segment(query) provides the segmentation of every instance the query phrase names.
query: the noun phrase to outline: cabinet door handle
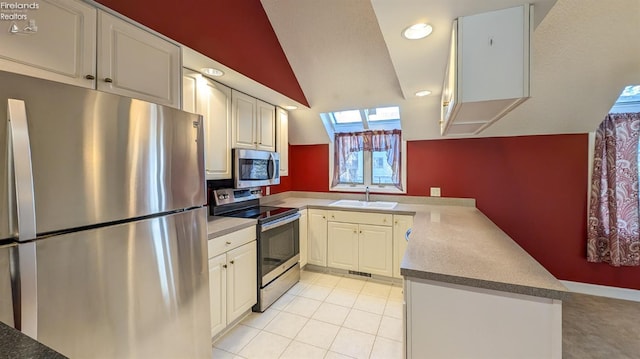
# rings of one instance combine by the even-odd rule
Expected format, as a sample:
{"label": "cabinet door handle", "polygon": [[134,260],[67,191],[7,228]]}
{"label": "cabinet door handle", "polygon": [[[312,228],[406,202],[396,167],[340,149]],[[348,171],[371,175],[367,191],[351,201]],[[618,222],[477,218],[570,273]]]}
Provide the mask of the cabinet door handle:
{"label": "cabinet door handle", "polygon": [[224,264],[223,263],[222,268],[226,269],[228,267],[226,266],[228,265]]}
{"label": "cabinet door handle", "polygon": [[394,223],[396,226],[398,223],[397,219]]}
{"label": "cabinet door handle", "polygon": [[358,233],[362,234],[362,231],[361,231]]}
{"label": "cabinet door handle", "polygon": [[326,219],[326,217],[324,216],[321,217],[324,219]]}
{"label": "cabinet door handle", "polygon": [[232,260],[231,259],[230,264],[234,264],[234,260]]}
{"label": "cabinet door handle", "polygon": [[354,230],[353,233],[356,234],[357,234],[357,231]]}
{"label": "cabinet door handle", "polygon": [[111,83],[114,81],[112,79],[107,77],[107,78],[104,79],[104,82]]}
{"label": "cabinet door handle", "polygon": [[86,75],[85,74],[85,79],[92,80],[96,79],[95,78],[95,76],[90,74]]}

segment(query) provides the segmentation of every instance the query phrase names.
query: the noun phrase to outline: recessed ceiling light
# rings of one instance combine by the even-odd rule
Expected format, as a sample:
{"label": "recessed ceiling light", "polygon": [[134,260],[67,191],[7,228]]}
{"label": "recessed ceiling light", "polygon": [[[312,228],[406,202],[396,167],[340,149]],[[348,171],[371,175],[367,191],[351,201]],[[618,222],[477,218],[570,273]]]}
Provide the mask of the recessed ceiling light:
{"label": "recessed ceiling light", "polygon": [[430,95],[432,92],[428,90],[422,90],[415,93],[415,96],[420,97],[422,97]]}
{"label": "recessed ceiling light", "polygon": [[216,77],[219,77],[224,75],[224,72],[218,69],[212,68],[202,68],[201,71],[204,74]]}
{"label": "recessed ceiling light", "polygon": [[404,30],[403,30],[402,34],[406,39],[415,40],[424,38],[431,34],[433,30],[432,26],[428,24],[424,23],[419,23],[410,26]]}
{"label": "recessed ceiling light", "polygon": [[295,106],[289,105],[287,106],[283,106],[284,109],[289,110],[295,110],[299,107]]}

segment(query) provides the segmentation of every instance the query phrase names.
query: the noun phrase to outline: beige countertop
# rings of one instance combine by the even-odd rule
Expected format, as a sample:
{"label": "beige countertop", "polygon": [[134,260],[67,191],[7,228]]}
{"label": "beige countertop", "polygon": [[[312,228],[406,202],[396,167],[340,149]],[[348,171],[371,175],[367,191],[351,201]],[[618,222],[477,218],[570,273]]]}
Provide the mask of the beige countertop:
{"label": "beige countertop", "polygon": [[257,224],[257,220],[255,219],[236,218],[232,217],[210,216],[208,222],[208,239],[211,239],[222,236],[226,234],[240,230]]}
{"label": "beige countertop", "polygon": [[[294,192],[265,197],[260,201],[269,205],[300,208],[314,208],[392,213],[397,214],[415,214],[413,227],[408,246],[401,264],[401,275],[410,278],[418,278],[548,298],[563,299],[568,295],[567,289],[551,274],[475,207],[475,201],[468,199],[455,199],[420,197],[406,197],[406,203],[399,203],[393,210],[379,210],[356,208],[332,207],[329,204],[346,196],[334,193],[302,193]],[[256,224],[255,220],[220,217],[211,217],[209,223],[209,239]],[[382,196],[376,196],[373,200],[390,200]],[[394,196],[391,200],[399,201],[405,198],[400,196]]]}

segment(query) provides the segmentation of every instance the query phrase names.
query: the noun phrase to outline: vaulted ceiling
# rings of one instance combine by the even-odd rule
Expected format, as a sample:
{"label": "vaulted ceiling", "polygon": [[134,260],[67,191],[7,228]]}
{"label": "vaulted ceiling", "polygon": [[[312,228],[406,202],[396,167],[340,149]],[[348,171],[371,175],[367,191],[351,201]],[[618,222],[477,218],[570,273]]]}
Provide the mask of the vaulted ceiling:
{"label": "vaulted ceiling", "polygon": [[[325,143],[329,141],[319,118],[319,112],[389,105],[400,105],[404,137],[410,140],[443,138],[439,135],[440,98],[452,20],[456,17],[518,5],[522,0],[280,0],[186,0],[179,3],[162,0],[155,1],[99,0],[105,5],[205,55],[309,108],[301,108],[290,113],[290,142],[294,144]],[[634,39],[640,38],[640,0],[530,0],[534,4],[535,28],[532,40],[531,98],[483,132],[479,136],[501,136],[564,133],[582,133],[594,130],[605,115],[625,85],[640,84],[640,42]],[[403,28],[419,20],[434,25],[434,33],[426,39],[411,42],[400,37]],[[432,90],[432,96],[417,98],[412,95],[418,89]]]}

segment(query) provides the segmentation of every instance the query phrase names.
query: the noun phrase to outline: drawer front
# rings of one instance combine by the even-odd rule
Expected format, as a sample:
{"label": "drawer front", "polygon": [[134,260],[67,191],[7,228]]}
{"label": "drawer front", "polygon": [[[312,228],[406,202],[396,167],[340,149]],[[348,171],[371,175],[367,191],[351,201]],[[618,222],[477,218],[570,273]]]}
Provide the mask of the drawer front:
{"label": "drawer front", "polygon": [[390,214],[367,212],[341,211],[331,210],[328,213],[328,221],[341,222],[387,226],[392,226],[392,219],[394,215]]}
{"label": "drawer front", "polygon": [[208,240],[208,258],[211,258],[245,244],[256,239],[256,226],[252,226],[247,228],[218,237]]}

